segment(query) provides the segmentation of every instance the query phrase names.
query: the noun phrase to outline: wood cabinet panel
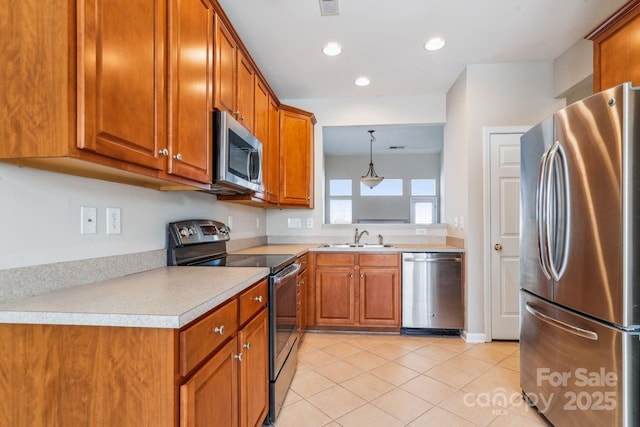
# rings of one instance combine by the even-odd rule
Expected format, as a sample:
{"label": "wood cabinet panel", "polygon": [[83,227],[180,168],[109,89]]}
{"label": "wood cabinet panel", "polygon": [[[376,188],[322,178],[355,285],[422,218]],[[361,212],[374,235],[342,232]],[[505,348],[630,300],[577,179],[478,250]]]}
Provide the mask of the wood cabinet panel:
{"label": "wood cabinet panel", "polygon": [[211,141],[212,129],[212,104],[213,32],[214,16],[212,6],[205,0],[182,0],[170,2],[170,55],[172,59],[169,77],[170,87],[170,122],[171,134],[168,157],[168,173],[205,183],[212,183],[212,145]]}
{"label": "wood cabinet panel", "polygon": [[341,252],[331,253],[321,252],[317,252],[315,256],[315,263],[316,267],[328,266],[329,267],[352,267],[356,265],[356,259],[357,255],[354,253]]}
{"label": "wood cabinet panel", "polygon": [[591,33],[586,38],[593,41],[594,57],[594,93],[630,81],[635,86],[640,85],[640,63],[638,59],[640,53],[640,1],[635,0],[627,3],[613,15]]}
{"label": "wood cabinet panel", "polygon": [[235,112],[236,98],[236,55],[237,45],[233,36],[227,28],[218,14],[216,14],[215,23],[215,32],[214,45],[215,43],[214,72],[215,79],[214,88],[214,107],[221,111],[226,111],[232,114]]}
{"label": "wood cabinet panel", "polygon": [[269,381],[268,374],[269,370],[268,363],[268,321],[267,310],[263,309],[248,325],[241,329],[239,336],[239,352],[243,355],[240,364],[240,393],[239,401],[240,427],[256,427],[261,426],[267,414],[269,401],[268,390]]}
{"label": "wood cabinet panel", "polygon": [[236,94],[237,98],[236,109],[237,113],[235,118],[252,133],[254,126],[254,112],[255,76],[255,72],[250,62],[242,53],[238,48],[236,55],[237,67],[237,90]]}
{"label": "wood cabinet panel", "polygon": [[382,254],[360,253],[358,256],[358,264],[362,267],[398,267],[400,264],[400,254]]}
{"label": "wood cabinet panel", "polygon": [[176,425],[178,417],[175,388],[176,350],[174,346],[175,332],[170,329],[102,327],[55,325],[30,325],[0,324],[0,348],[3,358],[0,368],[0,425],[16,427],[49,426],[110,426],[137,427],[142,425],[172,427]]}
{"label": "wood cabinet panel", "polygon": [[398,269],[370,268],[360,268],[359,296],[359,323],[362,325],[372,325],[400,327],[401,315],[400,282]]}
{"label": "wood cabinet panel", "polygon": [[355,300],[354,269],[316,269],[315,286],[316,312],[316,325],[344,325],[349,326],[354,324],[355,320]]}
{"label": "wood cabinet panel", "polygon": [[180,332],[180,373],[185,376],[220,345],[230,337],[236,335],[238,328],[237,318],[238,314],[238,301],[234,299],[201,319],[184,330]]}
{"label": "wood cabinet panel", "polygon": [[268,143],[264,152],[265,160],[264,160],[266,175],[263,175],[266,195],[269,203],[277,204],[279,202],[280,168],[280,140],[279,107],[276,99],[270,96],[268,110],[268,133]]}
{"label": "wood cabinet panel", "polygon": [[226,426],[233,427],[238,426],[238,366],[236,358],[238,342],[237,337],[230,341],[220,350],[188,381],[180,387],[180,403],[181,427],[214,426]]}
{"label": "wood cabinet panel", "polygon": [[281,105],[280,114],[280,202],[282,204],[313,208],[313,143],[312,120],[310,116]]}
{"label": "wood cabinet panel", "polygon": [[165,74],[166,70],[166,4],[165,0],[136,1],[133,8],[130,0],[111,0],[106,2],[95,0],[78,1],[78,147],[106,156],[158,170],[164,168],[164,160],[158,152],[167,146]]}

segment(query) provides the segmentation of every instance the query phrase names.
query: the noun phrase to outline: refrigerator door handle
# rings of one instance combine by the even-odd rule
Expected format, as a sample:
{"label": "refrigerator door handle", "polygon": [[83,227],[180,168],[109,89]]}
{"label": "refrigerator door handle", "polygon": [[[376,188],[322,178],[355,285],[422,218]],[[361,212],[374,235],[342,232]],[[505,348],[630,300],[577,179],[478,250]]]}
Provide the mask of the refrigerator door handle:
{"label": "refrigerator door handle", "polygon": [[526,303],[526,310],[535,317],[541,321],[570,333],[590,340],[597,341],[598,339],[598,334],[595,332],[574,326],[564,322],[542,313],[537,310],[528,303]]}
{"label": "refrigerator door handle", "polygon": [[547,280],[551,280],[551,275],[549,267],[548,248],[545,237],[547,233],[548,221],[546,216],[547,212],[546,208],[548,195],[546,190],[547,176],[547,166],[549,159],[549,153],[553,146],[549,146],[545,151],[541,159],[538,178],[536,201],[536,218],[538,239],[538,262],[543,273]]}
{"label": "refrigerator door handle", "polygon": [[[547,196],[546,205],[546,219],[548,223],[546,231],[546,236],[550,274],[554,281],[558,282],[566,269],[568,253],[570,202],[568,198],[569,190],[566,157],[560,143],[556,141],[549,152],[547,164],[547,179],[546,192],[552,196]],[[559,260],[559,266],[555,264]]]}

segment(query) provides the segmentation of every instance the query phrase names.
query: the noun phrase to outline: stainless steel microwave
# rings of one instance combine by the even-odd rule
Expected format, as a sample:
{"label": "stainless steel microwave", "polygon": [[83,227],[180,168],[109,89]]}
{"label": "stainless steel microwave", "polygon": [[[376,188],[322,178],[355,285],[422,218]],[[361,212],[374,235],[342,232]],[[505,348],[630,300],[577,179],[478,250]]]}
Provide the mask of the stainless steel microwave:
{"label": "stainless steel microwave", "polygon": [[262,174],[262,143],[227,112],[214,111],[213,115],[214,131],[213,140],[214,146],[213,155],[214,175],[210,193],[217,194],[243,194],[263,191]]}

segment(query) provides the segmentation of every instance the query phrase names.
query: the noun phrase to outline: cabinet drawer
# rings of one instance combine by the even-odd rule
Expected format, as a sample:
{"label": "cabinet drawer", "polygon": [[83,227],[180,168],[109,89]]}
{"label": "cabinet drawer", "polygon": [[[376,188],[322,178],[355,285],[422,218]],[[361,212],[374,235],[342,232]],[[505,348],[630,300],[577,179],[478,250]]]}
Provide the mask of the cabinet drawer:
{"label": "cabinet drawer", "polygon": [[266,279],[244,292],[240,296],[240,326],[246,322],[257,312],[266,305],[268,292],[267,280]]}
{"label": "cabinet drawer", "polygon": [[235,335],[238,329],[237,319],[238,311],[238,301],[234,299],[214,311],[186,329],[180,332],[180,372],[184,377],[216,348],[229,338]]}
{"label": "cabinet drawer", "polygon": [[359,265],[362,267],[398,267],[400,254],[370,254],[360,253],[359,258]]}
{"label": "cabinet drawer", "polygon": [[352,253],[317,253],[316,258],[316,266],[321,266],[338,267],[342,266],[349,267],[353,267],[355,264],[355,259],[356,255]]}

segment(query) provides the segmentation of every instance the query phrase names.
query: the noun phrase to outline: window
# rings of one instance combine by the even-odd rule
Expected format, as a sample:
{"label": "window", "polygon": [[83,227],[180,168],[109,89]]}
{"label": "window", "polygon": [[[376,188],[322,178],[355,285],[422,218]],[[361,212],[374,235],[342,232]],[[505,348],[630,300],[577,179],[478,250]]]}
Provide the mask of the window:
{"label": "window", "polygon": [[403,196],[403,179],[385,179],[374,188],[370,188],[361,183],[360,184],[360,192],[361,196]]}
{"label": "window", "polygon": [[436,179],[411,179],[411,196],[436,196]]}
{"label": "window", "polygon": [[329,183],[329,224],[352,224],[352,179],[331,179]]}
{"label": "window", "polygon": [[410,201],[411,207],[411,222],[417,224],[432,224],[437,222],[437,198],[434,196],[420,196],[416,197],[411,197]]}

